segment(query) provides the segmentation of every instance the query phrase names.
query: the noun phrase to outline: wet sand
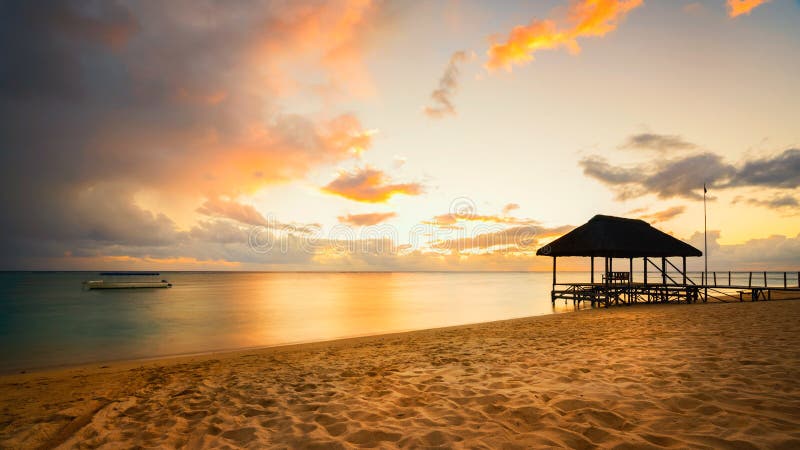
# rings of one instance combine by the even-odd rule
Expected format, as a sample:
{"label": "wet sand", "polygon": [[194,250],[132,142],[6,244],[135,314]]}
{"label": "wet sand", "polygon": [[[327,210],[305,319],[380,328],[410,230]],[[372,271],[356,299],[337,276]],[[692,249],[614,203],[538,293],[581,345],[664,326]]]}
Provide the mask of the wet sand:
{"label": "wet sand", "polygon": [[474,448],[589,447],[684,448],[800,448],[800,301],[776,301],[752,303],[635,306],[620,307],[441,329],[267,349],[139,362],[116,363],[0,377],[0,448],[187,447],[263,448],[464,447]]}

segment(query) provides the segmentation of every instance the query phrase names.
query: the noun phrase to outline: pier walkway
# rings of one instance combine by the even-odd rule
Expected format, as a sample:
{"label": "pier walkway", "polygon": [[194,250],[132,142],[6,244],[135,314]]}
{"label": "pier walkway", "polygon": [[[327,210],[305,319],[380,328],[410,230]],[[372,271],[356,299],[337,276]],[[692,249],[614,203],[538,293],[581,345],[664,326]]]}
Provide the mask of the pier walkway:
{"label": "pier walkway", "polygon": [[[661,282],[651,283],[627,281],[632,278],[629,272],[614,272],[602,276],[603,283],[555,283],[551,294],[552,302],[561,299],[567,301],[571,300],[579,307],[583,301],[595,306],[605,306],[617,304],[678,302],[692,303],[699,301],[748,301],[771,300],[774,292],[781,293],[780,297],[793,296],[800,298],[800,272],[731,272],[709,272],[708,278],[701,273],[697,284],[688,275],[684,283],[681,272],[669,273],[665,284]],[[643,279],[643,273],[639,271],[638,276]],[[707,278],[710,282],[704,283]],[[674,279],[679,278],[679,282]]]}

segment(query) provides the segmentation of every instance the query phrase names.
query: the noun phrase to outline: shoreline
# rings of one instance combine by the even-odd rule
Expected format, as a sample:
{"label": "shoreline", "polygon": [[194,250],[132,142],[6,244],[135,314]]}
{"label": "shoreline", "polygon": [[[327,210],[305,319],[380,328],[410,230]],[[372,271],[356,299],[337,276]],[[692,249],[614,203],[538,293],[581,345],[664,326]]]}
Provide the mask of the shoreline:
{"label": "shoreline", "polygon": [[[195,358],[207,356],[223,356],[229,354],[247,353],[280,348],[289,348],[302,347],[317,344],[335,343],[339,341],[348,341],[369,338],[389,337],[419,332],[454,329],[499,323],[510,321],[526,320],[557,315],[581,313],[607,309],[598,307],[593,308],[583,307],[584,308],[568,311],[553,311],[546,314],[532,315],[487,321],[420,329],[413,329],[346,336],[323,340],[300,341],[245,347],[160,355],[150,357],[101,360],[71,364],[4,370],[0,370],[0,381],[5,377],[16,375],[26,375],[68,371],[75,369],[92,369],[99,365],[111,367],[110,364],[129,366],[162,360],[169,361],[187,358]],[[661,306],[657,304],[636,304],[632,305],[616,305],[611,308],[631,308]],[[776,298],[768,301],[786,301],[800,299],[794,295],[786,298]],[[725,304],[726,302],[713,301],[705,303],[699,303],[696,305],[704,305]]]}
{"label": "shoreline", "polygon": [[270,345],[262,345],[249,347],[213,350],[155,356],[151,357],[105,360],[73,364],[68,364],[7,371],[0,371],[0,384],[5,378],[17,375],[24,376],[46,375],[72,371],[98,370],[123,367],[127,368],[150,363],[177,363],[183,360],[191,361],[196,359],[236,357],[245,354],[285,349],[286,351],[311,349],[316,346],[333,345],[344,345],[358,341],[366,341],[374,339],[399,337],[415,333],[443,331],[509,322],[525,321],[557,315],[581,313],[596,310],[603,308],[583,308],[575,311],[556,311],[546,314],[534,315],[487,321],[420,329],[414,329],[339,337],[325,340],[292,342]]}
{"label": "shoreline", "polygon": [[555,315],[570,314],[592,310],[592,308],[583,308],[575,311],[554,311],[546,314],[532,315],[487,321],[420,329],[413,329],[338,337],[324,340],[300,341],[275,344],[194,352],[170,354],[139,358],[127,358],[95,361],[18,369],[0,370],[0,382],[5,377],[16,375],[32,375],[53,372],[61,372],[76,369],[92,369],[99,365],[110,366],[110,364],[131,366],[143,363],[176,360],[187,358],[201,358],[205,356],[215,356],[224,357],[225,355],[263,351],[274,349],[311,346],[315,344],[332,344],[341,341],[348,341],[371,338],[390,337],[419,332],[454,329],[511,321],[525,320]]}
{"label": "shoreline", "polygon": [[788,301],[693,305],[648,305],[594,309],[481,323],[227,352],[121,362],[98,368],[95,364],[0,377],[0,447],[6,447],[135,445],[265,447],[276,446],[345,448],[439,446],[610,446],[625,444],[654,447],[795,447],[800,444],[800,390],[795,384],[800,371],[800,352],[793,344],[800,332],[800,303]]}

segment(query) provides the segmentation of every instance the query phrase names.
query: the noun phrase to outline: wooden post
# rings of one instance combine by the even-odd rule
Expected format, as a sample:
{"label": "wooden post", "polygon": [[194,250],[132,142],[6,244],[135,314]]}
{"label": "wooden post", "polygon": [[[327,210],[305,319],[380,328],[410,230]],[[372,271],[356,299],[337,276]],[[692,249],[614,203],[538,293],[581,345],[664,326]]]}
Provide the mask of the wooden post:
{"label": "wooden post", "polygon": [[556,291],[555,293],[556,287],[556,258],[557,257],[553,256],[553,269],[552,280],[551,301],[554,307],[556,299],[556,293]]}
{"label": "wooden post", "polygon": [[752,286],[752,272],[749,272],[748,284],[748,288]]}
{"label": "wooden post", "polygon": [[[609,258],[604,256],[604,266],[603,283],[606,287],[609,283],[608,276],[609,269],[608,271],[609,265]],[[609,304],[609,297],[608,288],[603,289],[604,293],[604,301],[606,308]]]}
{"label": "wooden post", "polygon": [[648,258],[646,257],[644,257],[643,263],[643,280],[644,284],[647,284],[648,266]]}
{"label": "wooden post", "polygon": [[633,303],[633,294],[632,290],[633,276],[633,257],[629,258],[629,265],[628,288],[628,303],[631,304]]}
{"label": "wooden post", "polygon": [[633,257],[629,258],[629,285],[632,284],[633,280]]}
{"label": "wooden post", "polygon": [[594,263],[594,256],[592,256],[591,259],[591,270],[590,281],[593,285],[594,283],[595,270]]}
{"label": "wooden post", "polygon": [[788,273],[784,272],[783,280],[784,288],[787,288],[787,274]]}
{"label": "wooden post", "polygon": [[685,286],[687,281],[686,268],[686,258],[684,255],[682,258],[682,263],[683,279],[683,283]]}
{"label": "wooden post", "polygon": [[728,286],[731,286],[731,271],[728,271]]}
{"label": "wooden post", "polygon": [[664,257],[662,257],[662,265],[661,269],[662,275],[662,284],[665,285],[666,285],[666,258]]}
{"label": "wooden post", "polygon": [[714,285],[716,288],[717,284],[717,280],[716,273],[714,270],[713,275]]}
{"label": "wooden post", "polygon": [[767,272],[765,271],[763,275],[764,275],[764,287],[767,287]]}

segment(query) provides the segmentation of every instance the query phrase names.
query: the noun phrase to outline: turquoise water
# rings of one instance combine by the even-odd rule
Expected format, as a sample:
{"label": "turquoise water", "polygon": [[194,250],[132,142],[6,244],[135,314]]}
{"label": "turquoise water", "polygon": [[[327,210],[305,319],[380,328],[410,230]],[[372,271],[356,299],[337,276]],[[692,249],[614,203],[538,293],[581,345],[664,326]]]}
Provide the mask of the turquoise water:
{"label": "turquoise water", "polygon": [[160,274],[175,285],[170,289],[102,290],[83,291],[81,281],[99,278],[97,273],[11,273],[0,274],[0,371],[5,372],[73,364],[130,359],[324,340],[344,337],[446,326],[553,313],[549,297],[551,275],[547,273],[200,273],[177,272]]}

